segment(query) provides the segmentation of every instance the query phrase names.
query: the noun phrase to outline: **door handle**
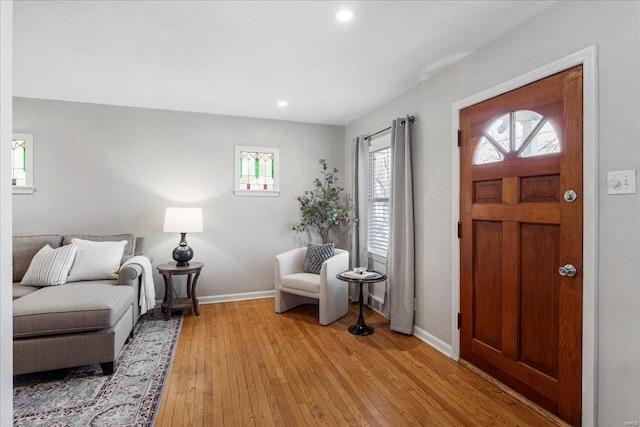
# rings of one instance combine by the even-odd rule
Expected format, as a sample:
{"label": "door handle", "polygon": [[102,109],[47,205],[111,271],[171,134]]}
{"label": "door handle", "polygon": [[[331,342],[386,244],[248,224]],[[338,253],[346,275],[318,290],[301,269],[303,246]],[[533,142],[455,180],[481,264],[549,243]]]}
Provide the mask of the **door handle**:
{"label": "door handle", "polygon": [[577,272],[577,269],[571,264],[566,264],[558,269],[558,272],[561,276],[572,277],[576,276]]}

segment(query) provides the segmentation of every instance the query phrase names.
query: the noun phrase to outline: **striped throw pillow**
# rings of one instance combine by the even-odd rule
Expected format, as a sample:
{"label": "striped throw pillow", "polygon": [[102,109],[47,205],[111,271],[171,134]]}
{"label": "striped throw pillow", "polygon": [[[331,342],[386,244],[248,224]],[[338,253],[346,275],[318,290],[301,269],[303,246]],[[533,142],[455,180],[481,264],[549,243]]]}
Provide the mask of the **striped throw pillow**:
{"label": "striped throw pillow", "polygon": [[311,243],[309,243],[307,247],[304,266],[304,272],[316,274],[320,274],[323,262],[334,256],[335,251],[335,247],[334,243],[329,243],[320,245]]}
{"label": "striped throw pillow", "polygon": [[55,286],[65,284],[76,254],[77,248],[76,244],[67,245],[54,249],[47,244],[35,255],[30,264],[26,273],[21,282],[22,285],[41,286]]}

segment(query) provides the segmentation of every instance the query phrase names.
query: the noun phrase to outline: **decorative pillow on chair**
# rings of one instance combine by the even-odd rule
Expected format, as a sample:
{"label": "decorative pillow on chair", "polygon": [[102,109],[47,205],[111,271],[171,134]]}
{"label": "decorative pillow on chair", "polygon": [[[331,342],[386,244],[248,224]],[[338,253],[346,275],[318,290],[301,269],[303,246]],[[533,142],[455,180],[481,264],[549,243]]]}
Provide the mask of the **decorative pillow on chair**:
{"label": "decorative pillow on chair", "polygon": [[77,251],[77,245],[74,244],[54,249],[48,244],[39,250],[33,258],[21,282],[21,285],[50,286],[62,285],[66,283],[68,275],[74,261]]}
{"label": "decorative pillow on chair", "polygon": [[329,243],[320,245],[311,243],[308,243],[304,265],[304,272],[316,274],[320,274],[323,262],[335,255],[335,247],[334,243]]}
{"label": "decorative pillow on chair", "polygon": [[126,240],[114,242],[112,241],[92,241],[73,238],[71,243],[77,245],[77,251],[75,260],[67,278],[67,282],[71,282],[89,280],[109,280],[118,278],[118,273],[125,246],[127,242]]}

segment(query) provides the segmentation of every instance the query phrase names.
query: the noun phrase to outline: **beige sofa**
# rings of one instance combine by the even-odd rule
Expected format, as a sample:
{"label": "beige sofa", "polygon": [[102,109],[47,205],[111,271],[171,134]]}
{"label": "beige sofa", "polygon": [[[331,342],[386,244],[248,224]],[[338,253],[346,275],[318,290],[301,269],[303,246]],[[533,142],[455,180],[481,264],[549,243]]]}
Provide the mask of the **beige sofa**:
{"label": "beige sofa", "polygon": [[122,263],[136,254],[137,242],[132,234],[103,236],[67,235],[13,236],[13,345],[14,375],[40,371],[95,364],[100,364],[105,375],[112,375],[119,352],[128,338],[133,335],[134,326],[139,317],[140,309],[138,305],[142,267],[136,264],[128,264],[120,269],[117,280],[103,280],[67,283],[63,285],[42,287],[25,286],[20,283],[36,253],[47,243],[54,249],[70,242],[73,237],[97,241],[126,241]]}

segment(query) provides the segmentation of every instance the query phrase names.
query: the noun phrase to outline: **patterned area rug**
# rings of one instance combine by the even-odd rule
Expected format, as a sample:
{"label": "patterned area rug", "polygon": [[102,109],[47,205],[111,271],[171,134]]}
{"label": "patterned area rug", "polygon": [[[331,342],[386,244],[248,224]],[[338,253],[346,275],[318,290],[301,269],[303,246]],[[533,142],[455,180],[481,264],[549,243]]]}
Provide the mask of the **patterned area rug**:
{"label": "patterned area rug", "polygon": [[174,316],[168,321],[155,318],[148,313],[139,320],[134,338],[125,345],[117,363],[114,375],[104,376],[99,365],[14,376],[14,426],[83,426],[152,426],[158,407],[162,391],[171,366],[175,348],[182,324],[182,316]]}

